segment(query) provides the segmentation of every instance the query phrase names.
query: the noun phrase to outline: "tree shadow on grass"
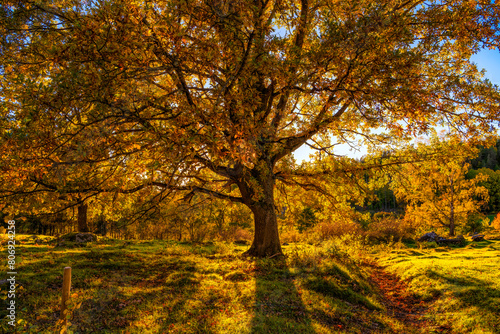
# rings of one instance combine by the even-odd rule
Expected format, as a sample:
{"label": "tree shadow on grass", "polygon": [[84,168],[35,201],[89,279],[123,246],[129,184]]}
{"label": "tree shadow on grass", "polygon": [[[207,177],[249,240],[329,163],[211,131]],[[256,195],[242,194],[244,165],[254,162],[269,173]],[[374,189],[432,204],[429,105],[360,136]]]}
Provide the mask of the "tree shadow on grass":
{"label": "tree shadow on grass", "polygon": [[[492,283],[473,277],[458,277],[442,274],[434,271],[429,276],[433,278],[441,278],[450,284],[462,287],[461,291],[455,293],[454,295],[460,299],[463,304],[470,306],[474,306],[493,313],[497,314],[500,306],[500,289],[496,288]],[[494,299],[498,300],[498,303],[491,303],[490,299]]]}
{"label": "tree shadow on grass", "polygon": [[483,330],[488,330],[492,332],[498,332],[500,329],[500,318],[497,316],[500,308],[500,289],[492,283],[473,277],[466,277],[454,276],[451,274],[444,274],[433,271],[428,275],[434,279],[441,279],[452,285],[457,286],[458,291],[454,292],[454,296],[458,299],[464,308],[470,308],[477,309],[477,313],[481,315],[481,320],[489,328],[483,328]]}
{"label": "tree shadow on grass", "polygon": [[[194,300],[200,286],[200,278],[196,276],[196,263],[173,257],[169,257],[160,265],[150,269],[148,275],[138,279],[137,275],[127,278],[127,272],[118,273],[116,282],[109,286],[99,286],[91,296],[87,296],[83,302],[81,309],[75,312],[75,318],[73,322],[80,333],[95,333],[103,331],[121,331],[126,329],[134,331],[134,324],[138,323],[146,327],[159,328],[159,333],[166,333],[175,329],[179,332],[187,331],[194,332],[212,333],[208,319],[204,317],[191,321],[191,311],[200,314],[204,311],[190,309],[189,301]],[[130,263],[128,271],[138,263]],[[174,328],[180,324],[185,328]],[[192,325],[198,328],[193,330]]]}
{"label": "tree shadow on grass", "polygon": [[[35,311],[41,316],[36,318],[30,317],[30,325],[35,325],[42,332],[54,325],[59,317],[59,304],[53,306],[47,305],[46,300],[52,299],[54,295],[59,299],[62,272],[53,266],[61,268],[69,261],[73,269],[71,293],[77,293],[75,297],[71,298],[74,303],[81,303],[81,307],[72,310],[71,329],[78,333],[120,333],[124,331],[135,333],[150,328],[159,333],[168,333],[174,331],[178,333],[188,332],[209,334],[213,332],[210,318],[205,316],[210,310],[210,304],[198,301],[195,307],[193,301],[197,301],[197,297],[201,284],[201,278],[197,273],[199,269],[197,263],[181,256],[169,256],[155,259],[152,264],[140,256],[115,250],[103,252],[86,252],[71,254],[71,258],[66,258],[54,261],[48,258],[23,268],[30,276],[31,280],[26,292],[30,294],[30,302],[40,304],[43,308]],[[33,280],[34,275],[40,275],[32,272],[39,266],[46,266],[51,269],[44,277],[43,281]],[[50,261],[56,262],[49,266]]]}
{"label": "tree shadow on grass", "polygon": [[255,261],[255,291],[254,314],[251,324],[251,333],[315,333],[306,309],[302,301],[300,294],[294,284],[293,276],[290,272],[284,259],[274,260],[260,259]]}

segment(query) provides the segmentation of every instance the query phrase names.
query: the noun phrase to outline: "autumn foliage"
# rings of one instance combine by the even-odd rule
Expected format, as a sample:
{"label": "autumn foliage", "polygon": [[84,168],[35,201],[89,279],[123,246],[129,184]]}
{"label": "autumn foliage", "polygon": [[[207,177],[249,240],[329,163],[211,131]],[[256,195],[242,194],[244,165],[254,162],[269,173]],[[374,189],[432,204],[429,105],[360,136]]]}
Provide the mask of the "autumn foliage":
{"label": "autumn foliage", "polygon": [[92,1],[58,0],[50,1],[4,1],[0,7],[0,113],[2,166],[1,191],[7,211],[13,215],[23,210],[58,211],[107,197],[120,200],[146,215],[179,192],[187,202],[196,194],[243,204],[254,214],[254,239],[248,255],[272,256],[281,254],[276,211],[275,189],[282,184],[321,188],[314,176],[334,175],[329,181],[348,180],[352,174],[319,165],[312,170],[299,170],[290,157],[301,145],[310,145],[324,155],[333,156],[336,143],[353,143],[357,133],[373,144],[424,133],[434,125],[448,125],[470,138],[482,137],[498,118],[499,93],[468,58],[483,47],[498,48],[499,6],[489,1],[367,1],[280,0],[200,1]]}

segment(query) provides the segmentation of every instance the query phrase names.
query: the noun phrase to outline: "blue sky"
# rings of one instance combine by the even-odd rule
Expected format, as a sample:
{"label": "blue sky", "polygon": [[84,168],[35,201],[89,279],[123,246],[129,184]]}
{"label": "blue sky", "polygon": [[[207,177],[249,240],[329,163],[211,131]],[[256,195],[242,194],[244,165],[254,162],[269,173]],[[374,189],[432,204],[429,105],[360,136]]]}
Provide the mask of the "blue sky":
{"label": "blue sky", "polygon": [[[477,65],[479,69],[486,69],[485,77],[489,79],[493,84],[500,86],[500,50],[483,50],[470,59]],[[294,153],[295,157],[299,163],[303,160],[309,160],[309,155],[313,151],[306,145],[304,145],[298,149]],[[336,154],[346,155],[354,157],[359,157],[363,156],[366,152],[366,150],[362,149],[358,151],[352,151],[346,146],[337,148]]]}
{"label": "blue sky", "polygon": [[500,50],[484,50],[474,56],[470,59],[475,63],[476,63],[479,68],[484,68],[486,71],[486,76],[491,82],[500,86]]}

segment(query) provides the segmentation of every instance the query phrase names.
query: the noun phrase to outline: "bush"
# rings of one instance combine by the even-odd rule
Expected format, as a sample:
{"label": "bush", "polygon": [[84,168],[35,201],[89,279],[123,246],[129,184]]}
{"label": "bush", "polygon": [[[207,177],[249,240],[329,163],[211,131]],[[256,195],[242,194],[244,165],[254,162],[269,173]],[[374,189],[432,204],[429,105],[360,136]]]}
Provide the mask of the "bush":
{"label": "bush", "polygon": [[497,230],[500,230],[500,212],[499,212],[494,219],[491,225],[492,226]]}
{"label": "bush", "polygon": [[245,240],[243,241],[251,242],[253,239],[252,233],[248,230],[243,228],[237,228],[234,232],[232,236],[232,239],[235,241],[240,241]]}
{"label": "bush", "polygon": [[474,213],[468,217],[467,221],[463,229],[463,233],[467,234],[468,233],[479,233],[485,230],[485,229],[488,225],[489,219],[485,216],[482,214],[478,213]]}
{"label": "bush", "polygon": [[360,234],[344,234],[344,235],[331,239],[323,243],[325,251],[331,255],[342,258],[346,261],[347,260],[358,263],[363,261],[366,257],[367,245],[364,236]]}
{"label": "bush", "polygon": [[376,218],[374,214],[374,221],[368,226],[368,230],[365,235],[371,240],[381,241],[386,242],[396,241],[409,240],[414,236],[415,230],[412,226],[411,222],[406,219],[398,219],[394,217],[391,213],[390,215],[381,215]]}
{"label": "bush", "polygon": [[228,227],[218,232],[218,234],[217,239],[221,241],[231,242],[244,240],[250,242],[253,240],[253,236],[249,229],[243,228],[233,224],[230,224]]}
{"label": "bush", "polygon": [[301,268],[313,268],[317,269],[326,255],[324,254],[323,249],[308,245],[295,245],[288,250],[288,256],[287,263],[289,266]]}
{"label": "bush", "polygon": [[373,216],[372,220],[374,221],[378,221],[386,219],[395,219],[396,217],[397,216],[393,213],[387,212],[376,212]]}
{"label": "bush", "polygon": [[364,231],[361,226],[357,223],[351,220],[346,219],[344,220],[340,220],[324,222],[320,223],[315,227],[313,231],[319,240],[327,240],[336,237],[342,236],[347,234],[350,235],[362,235]]}
{"label": "bush", "polygon": [[281,238],[282,243],[296,243],[302,241],[303,237],[297,230],[294,229],[289,231],[283,232],[280,236],[280,240]]}

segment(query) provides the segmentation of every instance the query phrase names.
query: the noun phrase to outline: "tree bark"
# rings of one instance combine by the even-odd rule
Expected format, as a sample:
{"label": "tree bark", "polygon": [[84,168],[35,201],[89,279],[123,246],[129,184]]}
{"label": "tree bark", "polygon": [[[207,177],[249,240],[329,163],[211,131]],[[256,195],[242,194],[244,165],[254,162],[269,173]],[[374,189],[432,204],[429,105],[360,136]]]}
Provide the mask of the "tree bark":
{"label": "tree bark", "polygon": [[78,232],[90,232],[87,221],[87,216],[88,206],[87,204],[83,204],[79,206],[78,207]]}
{"label": "tree bark", "polygon": [[276,213],[274,209],[274,204],[270,207],[267,205],[257,205],[251,208],[254,216],[254,222],[255,230],[253,243],[250,248],[245,254],[246,255],[260,257],[271,257],[283,255],[279,238]]}
{"label": "tree bark", "polygon": [[451,222],[449,228],[449,235],[450,237],[454,237],[455,235],[455,227],[453,222]]}
{"label": "tree bark", "polygon": [[102,236],[106,236],[107,232],[107,223],[103,214],[101,214],[98,221],[97,226],[98,233],[102,235]]}
{"label": "tree bark", "polygon": [[454,197],[455,191],[454,186],[453,177],[449,176],[451,196],[450,203],[450,213],[449,230],[449,234],[451,237],[455,236],[455,213],[454,202],[455,198]]}
{"label": "tree bark", "polygon": [[260,160],[245,179],[241,182],[237,182],[241,192],[244,202],[252,211],[254,218],[254,225],[255,229],[253,242],[249,250],[243,255],[259,257],[278,257],[283,255],[279,238],[277,218],[274,202],[274,192],[275,182],[272,165],[269,161]]}

